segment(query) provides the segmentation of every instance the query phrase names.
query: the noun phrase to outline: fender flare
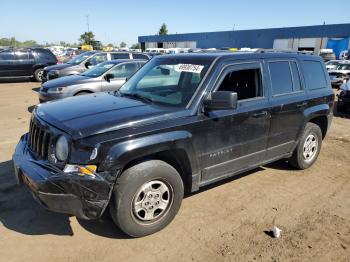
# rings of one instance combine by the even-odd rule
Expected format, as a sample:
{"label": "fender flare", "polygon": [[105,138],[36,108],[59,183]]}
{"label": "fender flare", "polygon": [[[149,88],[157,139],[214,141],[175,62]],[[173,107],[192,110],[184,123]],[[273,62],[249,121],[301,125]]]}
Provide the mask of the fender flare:
{"label": "fender flare", "polygon": [[131,161],[157,153],[164,151],[169,151],[178,149],[182,149],[186,152],[193,175],[199,172],[199,166],[191,140],[193,135],[187,131],[172,131],[170,132],[155,134],[129,140],[116,144],[110,148],[103,164],[104,167],[110,169],[119,170],[125,167]]}
{"label": "fender flare", "polygon": [[297,141],[299,141],[302,133],[305,128],[306,124],[312,119],[318,117],[323,116],[327,117],[328,125],[328,129],[329,127],[329,117],[331,109],[331,107],[327,104],[321,104],[319,105],[313,106],[309,108],[305,109],[303,114],[304,116],[304,121],[298,133],[298,137]]}

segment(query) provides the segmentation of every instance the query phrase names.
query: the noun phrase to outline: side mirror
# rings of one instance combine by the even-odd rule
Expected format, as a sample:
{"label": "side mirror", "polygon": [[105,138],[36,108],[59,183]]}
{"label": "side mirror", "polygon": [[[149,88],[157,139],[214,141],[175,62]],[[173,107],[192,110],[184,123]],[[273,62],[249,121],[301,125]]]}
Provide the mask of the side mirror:
{"label": "side mirror", "polygon": [[106,74],[104,78],[105,78],[105,80],[109,82],[110,80],[114,78],[114,75],[110,73]]}
{"label": "side mirror", "polygon": [[165,68],[160,68],[162,76],[163,75],[170,75],[170,70]]}
{"label": "side mirror", "polygon": [[92,67],[92,65],[90,61],[87,61],[85,64],[85,66],[88,70],[91,65]]}
{"label": "side mirror", "polygon": [[216,91],[218,92],[214,92],[211,94],[211,98],[207,99],[204,103],[204,107],[206,111],[217,110],[225,110],[236,109],[237,107],[237,93],[232,92],[228,91]]}

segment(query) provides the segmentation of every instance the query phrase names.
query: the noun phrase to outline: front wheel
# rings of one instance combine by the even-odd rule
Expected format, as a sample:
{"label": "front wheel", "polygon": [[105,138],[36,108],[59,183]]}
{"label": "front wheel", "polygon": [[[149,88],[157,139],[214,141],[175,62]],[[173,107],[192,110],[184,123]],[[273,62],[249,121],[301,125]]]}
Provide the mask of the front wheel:
{"label": "front wheel", "polygon": [[307,123],[304,130],[300,140],[292,156],[289,160],[289,163],[294,167],[298,169],[306,169],[313,165],[317,158],[320,152],[322,143],[322,132],[319,126],[313,123]]}
{"label": "front wheel", "polygon": [[142,237],[156,232],[162,229],[172,221],[180,208],[184,193],[184,189],[182,180],[177,170],[165,162],[158,160],[150,160],[131,167],[124,171],[114,187],[113,194],[110,205],[110,209],[111,215],[114,221],[119,228],[128,235],[134,237]]}

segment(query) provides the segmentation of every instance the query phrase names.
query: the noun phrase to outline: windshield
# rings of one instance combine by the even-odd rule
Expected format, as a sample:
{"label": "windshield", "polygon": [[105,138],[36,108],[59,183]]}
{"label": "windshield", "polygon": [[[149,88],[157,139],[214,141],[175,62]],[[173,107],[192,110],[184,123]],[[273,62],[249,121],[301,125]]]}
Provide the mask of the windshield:
{"label": "windshield", "polygon": [[151,60],[134,75],[120,88],[119,93],[121,95],[132,95],[139,98],[143,97],[155,103],[160,103],[167,106],[184,107],[188,104],[198,87],[209,67],[211,62],[206,59],[195,59],[187,57],[178,59],[174,58],[162,58]]}
{"label": "windshield", "polygon": [[86,59],[90,56],[90,54],[86,54],[84,53],[80,55],[79,55],[72,59],[67,62],[67,64],[71,64],[76,65],[80,63]]}
{"label": "windshield", "polygon": [[105,73],[106,72],[114,66],[116,64],[109,62],[105,62],[100,64],[99,64],[90,69],[89,69],[83,73],[81,75],[89,77],[98,77]]}

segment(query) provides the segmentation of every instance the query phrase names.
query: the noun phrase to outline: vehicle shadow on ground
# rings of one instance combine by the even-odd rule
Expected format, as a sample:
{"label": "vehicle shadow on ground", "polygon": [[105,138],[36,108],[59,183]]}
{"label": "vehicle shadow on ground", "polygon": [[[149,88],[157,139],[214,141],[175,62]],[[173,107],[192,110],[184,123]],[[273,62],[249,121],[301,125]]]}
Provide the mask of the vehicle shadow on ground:
{"label": "vehicle shadow on ground", "polygon": [[34,109],[36,106],[37,105],[31,105],[33,106],[29,106],[27,109],[29,113],[32,113]]}
{"label": "vehicle shadow on ground", "polygon": [[5,83],[19,83],[32,82],[34,81],[27,77],[20,77],[18,78],[4,78],[0,80],[0,84]]}
{"label": "vehicle shadow on ground", "polygon": [[131,239],[131,237],[130,237],[121,231],[114,223],[112,219],[108,209],[106,209],[106,210],[102,217],[98,220],[89,220],[77,219],[78,223],[86,230],[96,235],[108,238],[117,239]]}
{"label": "vehicle shadow on ground", "polygon": [[[47,211],[36,202],[25,187],[16,185],[12,161],[8,161],[0,164],[0,221],[6,228],[23,234],[32,235],[54,234],[57,235],[74,235],[70,223],[69,216]],[[123,233],[114,223],[107,208],[103,216],[98,220],[90,220],[77,219],[77,222],[87,231],[98,236],[115,239],[130,239],[130,237]],[[185,198],[202,193],[213,188],[236,180],[250,175],[260,171],[264,170],[264,167],[259,167],[252,170],[214,183],[203,187],[199,191],[192,193],[186,193]],[[279,161],[268,165],[265,167],[285,170],[293,170],[285,161]]]}
{"label": "vehicle shadow on ground", "polygon": [[39,92],[40,88],[41,87],[36,87],[31,89],[33,90],[31,91],[38,92]]}
{"label": "vehicle shadow on ground", "polygon": [[69,216],[55,213],[46,210],[37,203],[29,192],[24,186],[20,186],[16,184],[12,161],[7,161],[0,164],[0,224],[9,229],[27,235],[42,235],[46,234],[63,235],[73,236],[73,232],[70,223]]}

